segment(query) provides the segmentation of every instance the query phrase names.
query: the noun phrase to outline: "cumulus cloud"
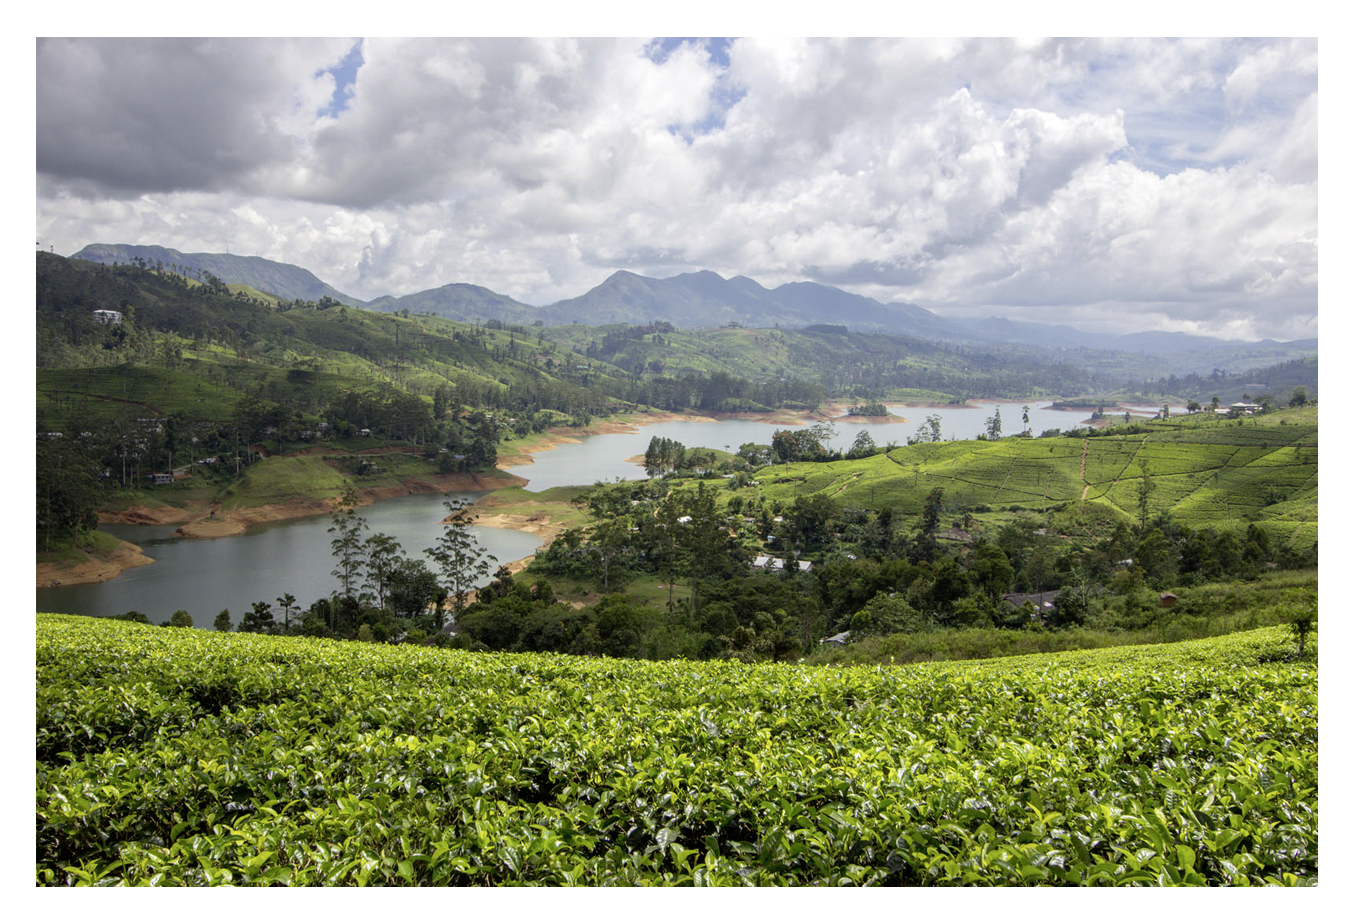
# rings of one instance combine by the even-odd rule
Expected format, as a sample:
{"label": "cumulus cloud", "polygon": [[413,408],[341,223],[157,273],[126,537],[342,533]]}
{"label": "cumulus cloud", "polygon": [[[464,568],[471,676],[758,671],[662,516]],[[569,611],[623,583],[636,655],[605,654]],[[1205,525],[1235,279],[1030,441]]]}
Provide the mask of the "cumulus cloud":
{"label": "cumulus cloud", "polygon": [[748,275],[767,285],[812,279],[945,312],[1079,320],[1099,327],[1185,329],[1231,335],[1314,335],[1316,322],[1316,47],[1314,41],[1002,40],[737,40],[725,46],[640,40],[362,40],[356,77],[341,90],[333,73],[354,51],[354,41],[49,39],[38,44],[38,234],[66,253],[92,242],[156,243],[184,250],[233,251],[301,264],[356,297],[408,293],[456,281],[473,282],[535,304],[575,296],[619,267],[660,276],[696,269]]}

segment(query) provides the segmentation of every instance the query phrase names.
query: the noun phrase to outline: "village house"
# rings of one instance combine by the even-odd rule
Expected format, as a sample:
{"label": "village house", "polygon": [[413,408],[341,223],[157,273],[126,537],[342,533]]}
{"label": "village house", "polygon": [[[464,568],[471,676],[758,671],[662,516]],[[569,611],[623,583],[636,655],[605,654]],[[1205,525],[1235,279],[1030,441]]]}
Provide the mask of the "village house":
{"label": "village house", "polygon": [[[773,572],[782,572],[786,564],[784,559],[759,554],[752,563],[752,568]],[[813,565],[811,561],[798,561],[798,571],[803,572],[811,571]]]}
{"label": "village house", "polygon": [[1008,593],[1002,595],[1002,601],[1013,610],[1018,611],[1023,609],[1026,602],[1031,602],[1040,617],[1042,617],[1055,610],[1055,601],[1061,590],[1053,590],[1044,592],[1028,594],[1020,593]]}

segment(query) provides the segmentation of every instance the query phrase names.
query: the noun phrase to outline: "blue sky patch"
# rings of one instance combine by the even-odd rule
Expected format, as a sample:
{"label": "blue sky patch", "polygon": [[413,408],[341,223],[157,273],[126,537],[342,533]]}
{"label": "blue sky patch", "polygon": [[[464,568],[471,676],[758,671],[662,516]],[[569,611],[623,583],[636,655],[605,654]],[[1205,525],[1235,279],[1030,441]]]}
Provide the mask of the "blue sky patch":
{"label": "blue sky patch", "polygon": [[336,65],[319,73],[328,72],[334,76],[336,84],[334,93],[328,105],[319,111],[320,116],[335,117],[348,108],[357,72],[364,62],[362,54],[362,40],[357,40],[346,56]]}

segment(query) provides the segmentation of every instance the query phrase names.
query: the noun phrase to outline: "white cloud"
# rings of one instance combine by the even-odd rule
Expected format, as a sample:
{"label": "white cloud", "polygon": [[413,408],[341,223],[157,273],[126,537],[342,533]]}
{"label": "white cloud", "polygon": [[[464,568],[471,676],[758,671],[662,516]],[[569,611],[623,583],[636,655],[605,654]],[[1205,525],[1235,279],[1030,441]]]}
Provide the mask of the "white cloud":
{"label": "white cloud", "polygon": [[226,249],[301,264],[340,289],[364,298],[470,281],[535,304],[575,296],[619,267],[659,275],[699,268],[751,276],[766,284],[812,279],[947,310],[1095,320],[1112,304],[1111,322],[1212,331],[1314,329],[1316,293],[1316,47],[1310,41],[1006,40],[736,41],[723,68],[696,42],[660,54],[645,40],[366,40],[346,110],[325,116],[336,86],[330,70],[354,45],[341,41],[47,40],[38,51],[38,237],[69,253],[90,242],[157,243],[186,251]]}

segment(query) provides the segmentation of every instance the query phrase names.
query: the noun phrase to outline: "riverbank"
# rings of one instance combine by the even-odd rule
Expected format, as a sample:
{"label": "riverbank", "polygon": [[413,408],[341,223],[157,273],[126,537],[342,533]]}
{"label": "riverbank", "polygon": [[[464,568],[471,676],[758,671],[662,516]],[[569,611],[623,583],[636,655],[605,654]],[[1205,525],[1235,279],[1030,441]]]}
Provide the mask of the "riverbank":
{"label": "riverbank", "polygon": [[563,445],[580,443],[583,437],[606,434],[627,434],[637,432],[644,426],[667,422],[715,422],[719,420],[710,415],[664,412],[654,412],[642,414],[629,414],[579,427],[557,427],[546,429],[543,433],[509,441],[499,453],[495,465],[501,470],[535,463],[532,455],[555,449]]}
{"label": "riverbank", "polygon": [[[255,525],[329,514],[337,504],[337,497],[324,498],[299,498],[282,502],[246,506],[195,498],[187,500],[183,506],[158,506],[134,505],[121,509],[104,509],[99,512],[99,524],[170,526],[177,525],[174,534],[186,539],[209,539],[242,535]],[[121,540],[112,551],[90,548],[80,551],[84,558],[72,559],[69,554],[60,559],[37,561],[36,587],[94,583],[113,579],[128,569],[155,563],[139,546]],[[413,495],[455,492],[487,492],[522,484],[522,478],[500,471],[452,474],[432,474],[403,478],[399,484],[357,489],[358,506],[366,506],[380,499]]]}
{"label": "riverbank", "polygon": [[126,570],[156,562],[150,557],[145,555],[140,546],[124,541],[118,541],[116,547],[109,551],[97,551],[91,548],[64,554],[58,559],[39,559],[36,564],[36,582],[37,588],[100,582],[114,578]]}
{"label": "riverbank", "polygon": [[[175,534],[187,538],[215,538],[241,535],[255,525],[332,513],[337,504],[337,496],[323,499],[305,498],[254,506],[222,506],[215,502],[206,513],[177,528]],[[358,507],[368,505],[377,500],[414,495],[469,491],[490,491],[521,483],[521,478],[499,471],[494,472],[433,475],[405,478],[397,485],[357,489]]]}

